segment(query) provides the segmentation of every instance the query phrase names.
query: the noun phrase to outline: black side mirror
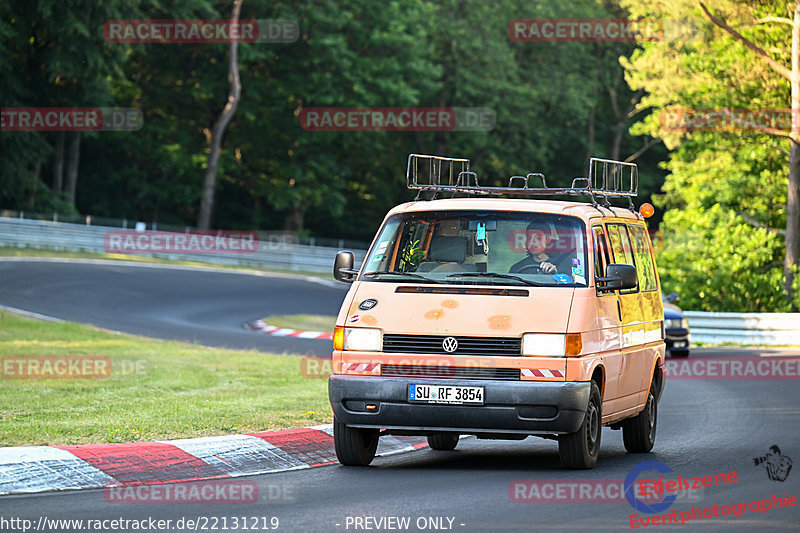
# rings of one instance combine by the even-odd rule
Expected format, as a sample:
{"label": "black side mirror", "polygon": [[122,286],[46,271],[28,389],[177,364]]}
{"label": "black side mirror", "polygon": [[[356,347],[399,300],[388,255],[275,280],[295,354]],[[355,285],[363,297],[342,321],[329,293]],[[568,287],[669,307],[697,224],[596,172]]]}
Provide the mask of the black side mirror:
{"label": "black side mirror", "polygon": [[636,288],[638,284],[638,278],[636,269],[634,266],[626,264],[609,264],[606,272],[606,276],[597,278],[598,287],[602,290],[623,290]]}
{"label": "black side mirror", "polygon": [[344,282],[352,283],[359,271],[353,269],[354,263],[354,254],[349,251],[339,251],[335,258],[333,270],[333,275],[336,280]]}

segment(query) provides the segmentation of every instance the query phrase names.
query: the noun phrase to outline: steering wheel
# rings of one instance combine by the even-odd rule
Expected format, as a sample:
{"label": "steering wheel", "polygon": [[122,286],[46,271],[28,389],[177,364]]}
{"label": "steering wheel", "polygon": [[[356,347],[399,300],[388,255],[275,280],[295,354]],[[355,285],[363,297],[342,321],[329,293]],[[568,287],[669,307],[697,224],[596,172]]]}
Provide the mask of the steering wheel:
{"label": "steering wheel", "polygon": [[536,264],[532,264],[526,265],[520,268],[517,272],[518,273],[526,273],[526,271],[530,270],[534,271],[530,273],[541,273],[542,271],[541,264],[539,263],[534,263]]}

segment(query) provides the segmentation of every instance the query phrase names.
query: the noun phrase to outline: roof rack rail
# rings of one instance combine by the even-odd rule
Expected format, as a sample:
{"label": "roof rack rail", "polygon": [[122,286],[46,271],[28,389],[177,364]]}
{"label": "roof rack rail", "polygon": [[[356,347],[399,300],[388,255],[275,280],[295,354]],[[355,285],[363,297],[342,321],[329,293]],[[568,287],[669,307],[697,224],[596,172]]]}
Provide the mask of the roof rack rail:
{"label": "roof rack rail", "polygon": [[[462,193],[482,196],[495,195],[556,196],[560,195],[577,196],[589,196],[593,204],[597,204],[597,198],[608,207],[608,198],[628,198],[629,208],[633,209],[632,198],[638,195],[638,166],[634,163],[598,158],[590,158],[587,177],[574,178],[570,187],[548,187],[544,174],[536,172],[521,176],[510,176],[507,187],[487,186],[480,186],[476,172],[470,170],[470,161],[465,159],[416,154],[409,154],[406,177],[408,189],[419,190],[417,197],[424,191],[434,191],[434,198],[438,192]],[[531,178],[541,179],[542,187],[530,187]]]}

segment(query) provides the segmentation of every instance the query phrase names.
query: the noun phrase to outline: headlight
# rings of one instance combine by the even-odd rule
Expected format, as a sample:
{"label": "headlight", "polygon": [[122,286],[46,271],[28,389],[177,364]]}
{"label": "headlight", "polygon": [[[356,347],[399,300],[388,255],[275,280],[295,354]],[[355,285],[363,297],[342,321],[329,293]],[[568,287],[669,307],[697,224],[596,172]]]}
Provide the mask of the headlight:
{"label": "headlight", "polygon": [[682,324],[682,320],[680,319],[666,319],[665,322],[665,328],[670,329],[677,329],[683,327]]}
{"label": "headlight", "polygon": [[685,329],[689,329],[688,319],[684,318],[680,320],[681,326],[681,327]]}
{"label": "headlight", "polygon": [[522,356],[547,356],[564,357],[566,349],[566,334],[561,334],[525,333],[522,337]]}
{"label": "headlight", "polygon": [[353,351],[382,351],[382,330],[370,328],[348,328],[344,328],[344,336],[343,349]]}

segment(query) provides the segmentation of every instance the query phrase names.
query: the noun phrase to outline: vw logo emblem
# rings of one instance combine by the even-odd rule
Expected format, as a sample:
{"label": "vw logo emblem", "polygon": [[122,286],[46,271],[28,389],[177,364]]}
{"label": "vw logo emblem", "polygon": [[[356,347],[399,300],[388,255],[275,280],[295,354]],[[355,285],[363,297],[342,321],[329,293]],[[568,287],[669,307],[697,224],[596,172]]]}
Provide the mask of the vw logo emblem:
{"label": "vw logo emblem", "polygon": [[452,353],[456,351],[458,347],[458,342],[456,338],[452,337],[446,337],[442,342],[442,346],[445,352]]}

